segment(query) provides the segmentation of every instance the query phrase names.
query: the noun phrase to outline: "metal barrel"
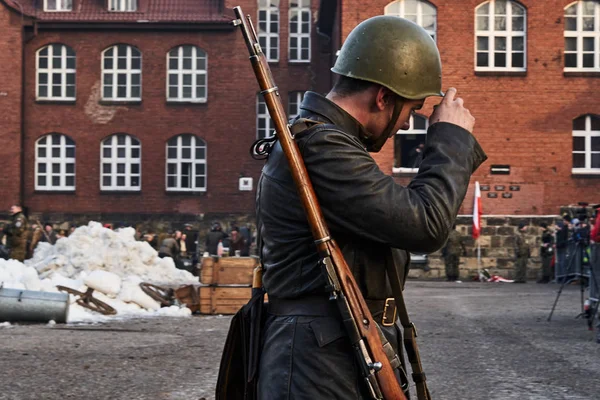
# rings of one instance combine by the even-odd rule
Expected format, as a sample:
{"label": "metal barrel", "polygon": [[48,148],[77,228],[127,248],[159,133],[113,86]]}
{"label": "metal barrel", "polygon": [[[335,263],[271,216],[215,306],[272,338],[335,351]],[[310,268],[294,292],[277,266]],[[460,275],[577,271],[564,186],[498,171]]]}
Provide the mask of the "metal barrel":
{"label": "metal barrel", "polygon": [[39,322],[44,323],[53,320],[57,323],[66,323],[69,310],[69,295],[66,293],[56,293],[5,288],[0,288],[0,322]]}

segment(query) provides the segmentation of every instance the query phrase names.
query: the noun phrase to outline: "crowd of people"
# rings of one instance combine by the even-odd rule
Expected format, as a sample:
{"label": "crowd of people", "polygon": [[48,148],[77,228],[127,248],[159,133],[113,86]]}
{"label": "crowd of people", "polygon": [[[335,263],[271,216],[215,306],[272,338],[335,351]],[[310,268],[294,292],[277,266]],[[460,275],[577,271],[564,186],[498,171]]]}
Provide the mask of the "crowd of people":
{"label": "crowd of people", "polygon": [[[250,256],[251,247],[254,242],[252,227],[248,224],[239,227],[233,221],[230,225],[229,232],[225,232],[220,222],[214,221],[205,238],[201,238],[201,233],[190,224],[185,224],[181,230],[157,232],[150,230],[144,232],[138,228],[135,234],[137,240],[145,241],[158,252],[159,257],[172,257],[178,268],[187,269],[193,269],[188,267],[196,265],[201,255],[212,256]],[[22,262],[26,259],[31,258],[36,247],[41,242],[56,243],[58,239],[69,236],[77,227],[72,223],[68,230],[60,229],[55,231],[55,225],[49,222],[43,224],[36,220],[29,219],[20,205],[13,205],[10,210],[12,220],[5,226],[0,223],[0,258],[9,259],[15,259]],[[114,226],[108,223],[103,226],[111,230]]]}

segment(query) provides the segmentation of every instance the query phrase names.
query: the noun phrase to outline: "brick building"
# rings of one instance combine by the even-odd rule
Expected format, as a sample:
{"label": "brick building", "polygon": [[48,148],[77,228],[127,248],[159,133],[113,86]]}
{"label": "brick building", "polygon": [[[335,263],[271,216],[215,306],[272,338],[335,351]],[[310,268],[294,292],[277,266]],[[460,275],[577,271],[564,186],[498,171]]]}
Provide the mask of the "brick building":
{"label": "brick building", "polygon": [[[252,214],[254,207],[254,187],[262,165],[247,155],[252,141],[269,133],[269,120],[257,98],[257,87],[240,33],[231,24],[233,6],[240,5],[253,16],[289,114],[294,115],[304,90],[327,92],[333,78],[328,71],[344,38],[360,20],[386,13],[413,19],[430,31],[442,53],[444,89],[454,85],[477,120],[475,134],[490,157],[473,178],[484,186],[483,205],[485,214],[529,215],[556,214],[560,206],[579,201],[600,202],[600,83],[600,1],[525,0],[521,2],[466,0],[400,1],[232,0],[0,0],[0,155],[4,173],[0,175],[0,210],[18,202],[52,220],[52,214],[107,219],[116,213],[132,222],[134,215],[190,218],[205,214]],[[426,137],[427,118],[435,101],[430,99],[408,132],[401,132],[375,157],[383,169],[405,184],[415,174],[413,149]],[[460,214],[471,213],[471,190]]]}
{"label": "brick building", "polygon": [[78,216],[136,222],[136,215],[147,218],[148,214],[189,219],[204,214],[252,214],[254,209],[254,187],[262,164],[250,158],[248,149],[257,137],[270,134],[268,116],[262,102],[258,102],[258,88],[240,32],[232,26],[232,7],[239,4],[256,22],[284,101],[293,116],[305,90],[325,91],[330,84],[330,74],[317,76],[316,70],[329,66],[328,46],[320,53],[318,36],[312,22],[319,5],[317,1],[243,1],[227,4],[221,0],[109,0],[0,0],[0,106],[4,112],[0,117],[0,155],[5,173],[0,176],[0,207],[3,211],[16,202],[21,202],[32,211],[52,220],[70,219]]}

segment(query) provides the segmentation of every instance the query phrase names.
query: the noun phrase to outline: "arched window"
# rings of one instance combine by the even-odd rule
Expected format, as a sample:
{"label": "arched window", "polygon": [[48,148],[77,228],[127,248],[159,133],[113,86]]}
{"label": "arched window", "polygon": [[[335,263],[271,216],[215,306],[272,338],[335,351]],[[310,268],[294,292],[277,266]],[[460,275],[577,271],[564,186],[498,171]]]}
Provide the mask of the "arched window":
{"label": "arched window", "polygon": [[600,116],[592,115],[584,115],[573,120],[573,130],[572,173],[589,173],[600,174]]}
{"label": "arched window", "polygon": [[205,52],[198,47],[190,45],[183,45],[172,49],[168,54],[168,65],[167,100],[179,102],[207,102],[207,56]]}
{"label": "arched window", "polygon": [[258,0],[258,35],[259,43],[268,61],[279,61],[279,29],[280,23],[279,4],[279,0]]}
{"label": "arched window", "polygon": [[37,60],[36,91],[36,99],[41,100],[74,101],[76,96],[75,86],[76,68],[76,58],[74,50],[68,46],[61,44],[50,44],[37,51],[36,56]]}
{"label": "arched window", "polygon": [[385,15],[395,16],[405,18],[416,23],[422,27],[436,40],[437,20],[437,12],[435,6],[426,1],[416,0],[397,0],[387,5],[384,11]]}
{"label": "arched window", "polygon": [[35,179],[35,190],[60,191],[75,191],[75,142],[70,138],[64,135],[57,133],[53,133],[42,137],[36,141]]}
{"label": "arched window", "polygon": [[123,44],[119,44],[106,49],[102,54],[102,72],[103,100],[122,101],[137,101],[141,100],[141,52],[135,47]]}
{"label": "arched window", "polygon": [[289,19],[289,44],[288,48],[289,56],[289,61],[296,62],[309,62],[311,53],[311,17],[310,0],[290,0]]}
{"label": "arched window", "polygon": [[427,118],[418,114],[414,114],[410,119],[410,126],[408,130],[398,130],[394,138],[394,162],[393,173],[416,173],[422,160],[423,153],[422,151],[426,140],[426,136],[429,122]]}
{"label": "arched window", "polygon": [[261,139],[268,138],[274,136],[275,127],[273,121],[270,116],[266,103],[264,100],[263,95],[259,93],[257,96],[257,139]]}
{"label": "arched window", "polygon": [[564,34],[565,40],[564,71],[600,71],[600,2],[596,1],[578,1],[573,3],[565,8],[565,29]]}
{"label": "arched window", "polygon": [[476,51],[475,70],[480,71],[526,71],[526,11],[524,7],[514,1],[498,0],[492,0],[481,4],[476,9]]}
{"label": "arched window", "polygon": [[187,134],[183,134],[171,138],[167,143],[167,157],[166,186],[167,191],[206,191],[207,185],[206,179],[207,175],[206,167],[207,151],[206,142],[195,135]]}
{"label": "arched window", "polygon": [[103,140],[101,146],[101,190],[108,191],[139,191],[141,188],[141,145],[138,139],[126,134],[115,134]]}

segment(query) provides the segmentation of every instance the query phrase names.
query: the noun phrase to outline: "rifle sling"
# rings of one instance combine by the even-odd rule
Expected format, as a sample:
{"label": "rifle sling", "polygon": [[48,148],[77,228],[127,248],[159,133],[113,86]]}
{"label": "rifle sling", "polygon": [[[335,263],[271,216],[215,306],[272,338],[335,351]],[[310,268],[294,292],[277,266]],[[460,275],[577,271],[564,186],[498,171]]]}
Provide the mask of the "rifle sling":
{"label": "rifle sling", "polygon": [[403,295],[403,291],[401,285],[401,279],[393,261],[393,254],[391,254],[392,259],[386,262],[388,277],[396,304],[398,316],[401,324],[404,329],[403,336],[403,340],[408,359],[411,365],[413,382],[415,382],[418,400],[431,400],[431,396],[426,383],[426,376],[423,370],[419,354],[418,346],[416,341],[417,333],[415,325],[410,321]]}

